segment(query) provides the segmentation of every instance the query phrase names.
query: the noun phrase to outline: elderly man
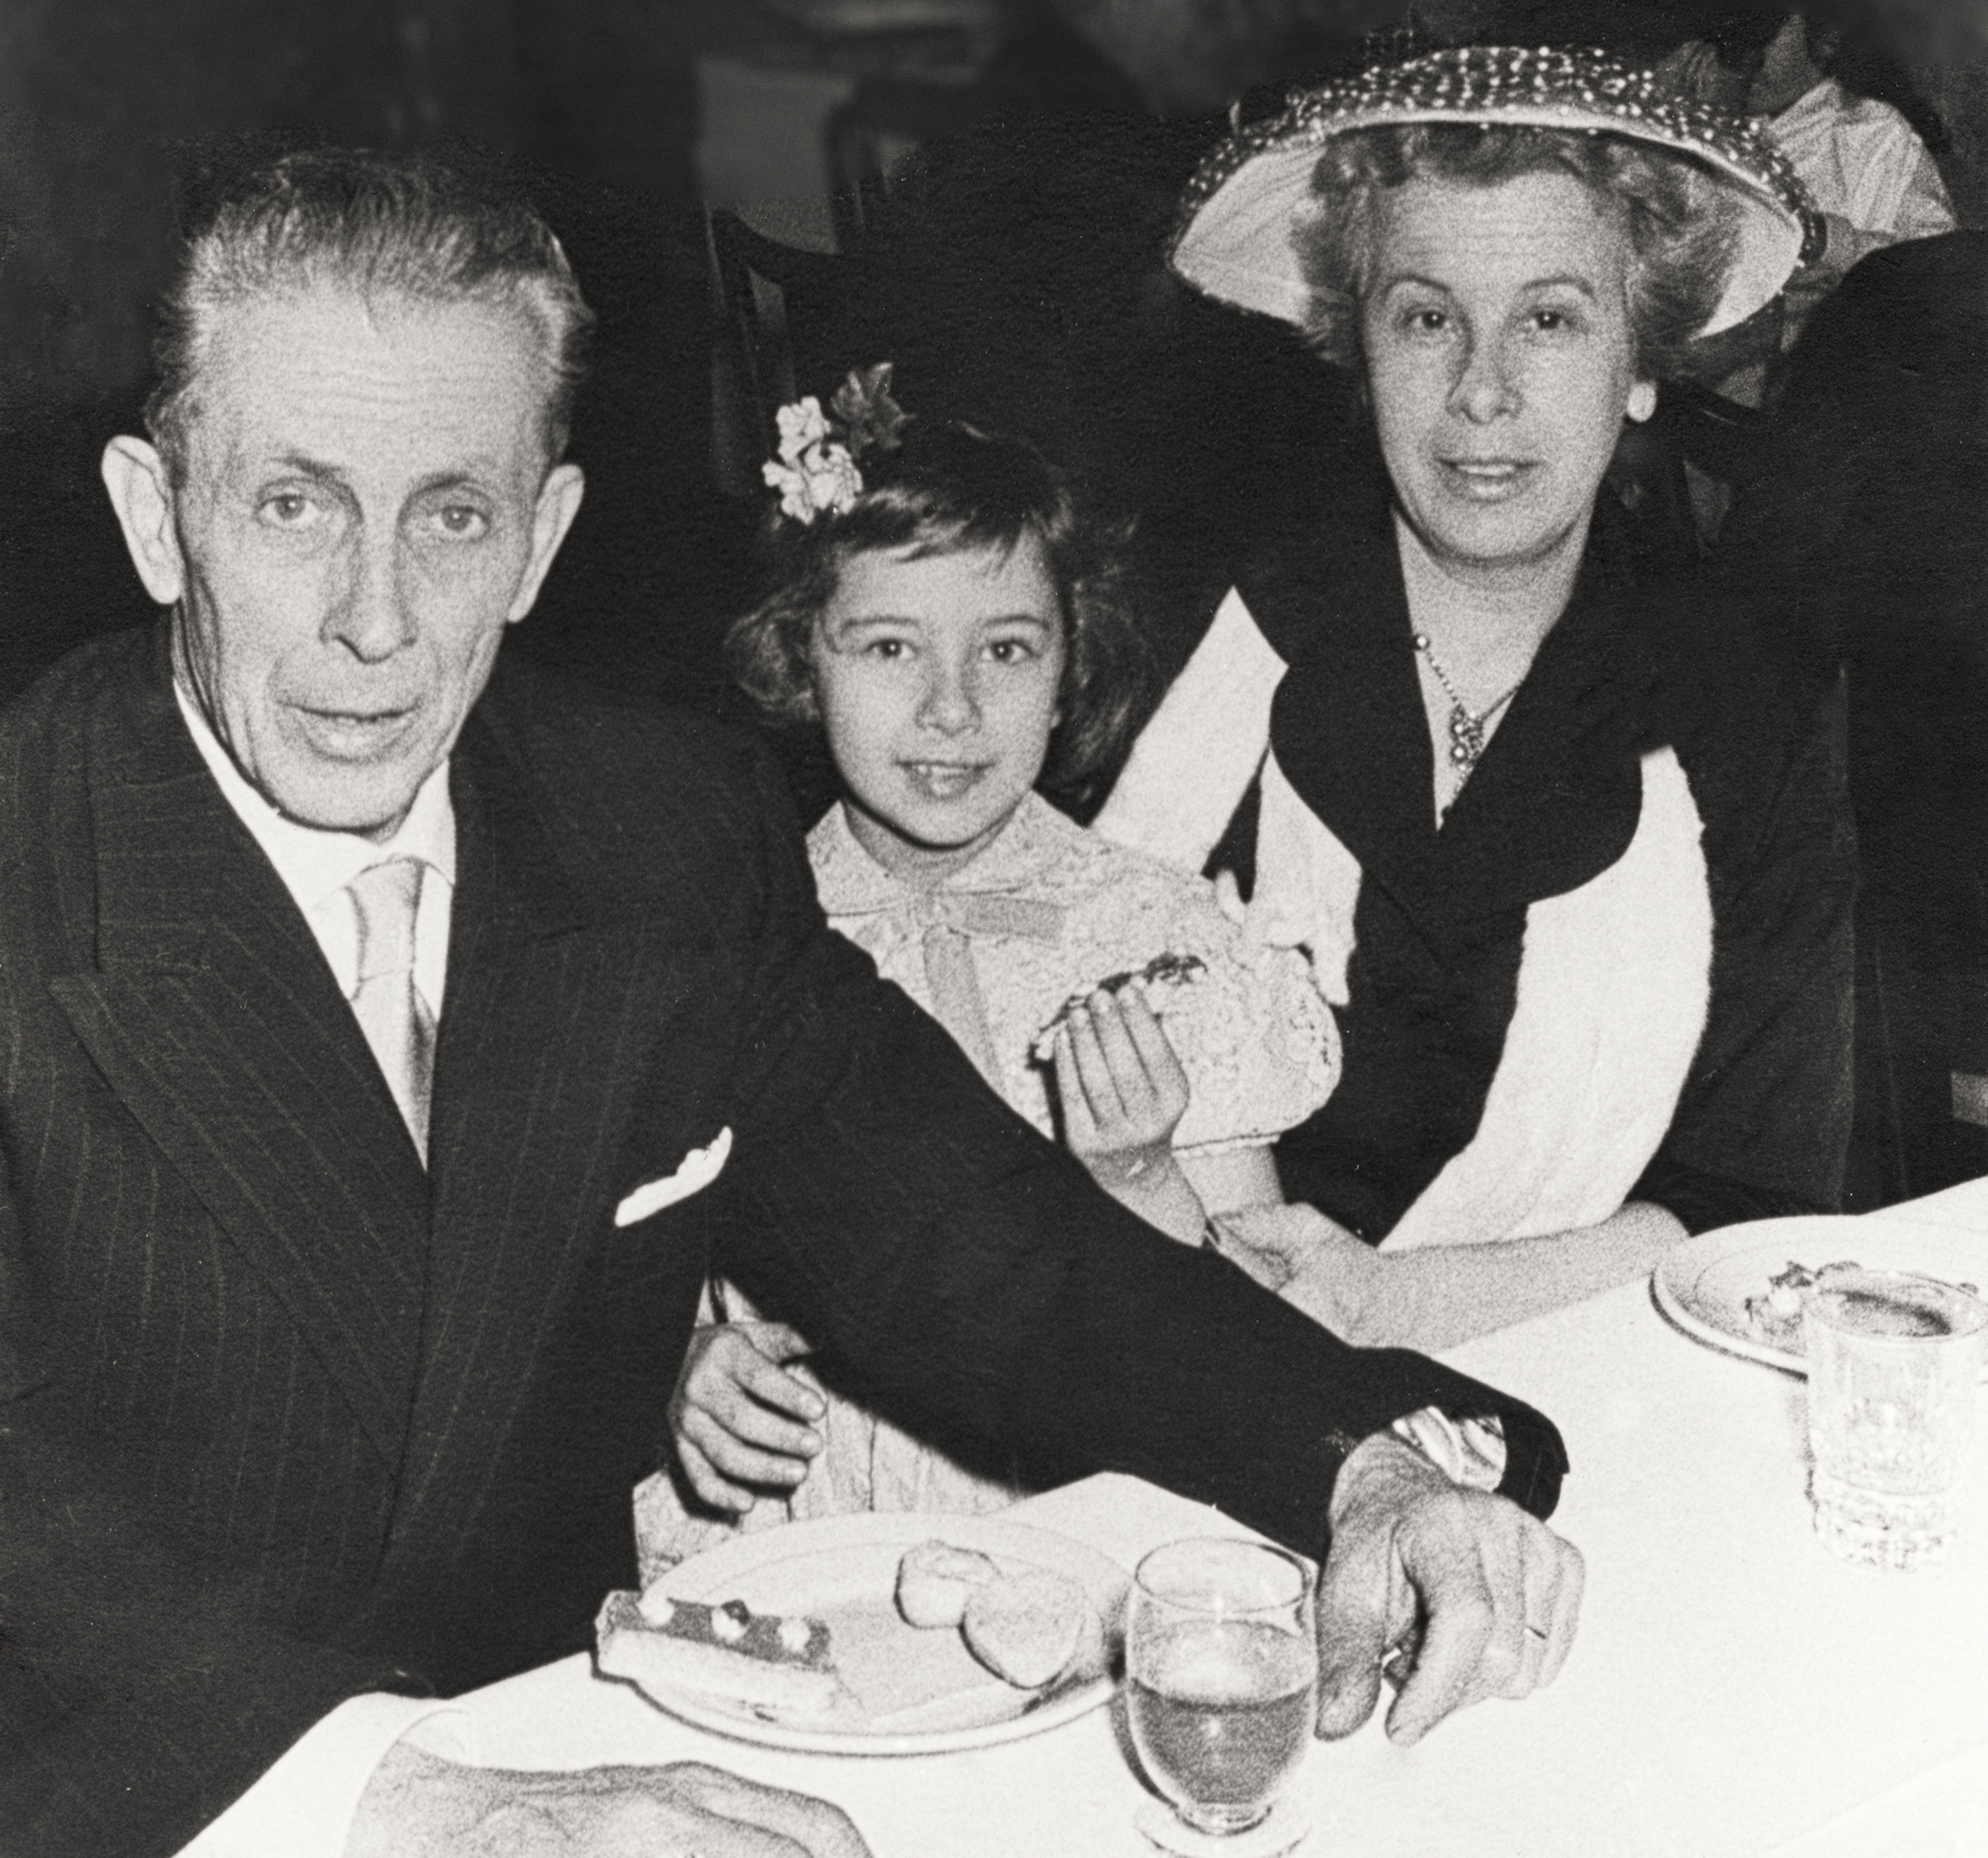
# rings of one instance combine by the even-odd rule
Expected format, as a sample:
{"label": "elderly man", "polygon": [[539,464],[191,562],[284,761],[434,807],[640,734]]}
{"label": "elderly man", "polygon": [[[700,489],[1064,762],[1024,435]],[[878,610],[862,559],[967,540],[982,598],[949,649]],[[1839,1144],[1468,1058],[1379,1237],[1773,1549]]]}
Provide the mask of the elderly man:
{"label": "elderly man", "polygon": [[[689,716],[652,717],[495,661],[503,628],[525,617],[582,500],[581,472],[561,458],[587,313],[554,238],[516,200],[431,164],[323,154],[246,175],[193,231],[170,299],[150,440],[114,439],[103,473],[139,574],[170,619],[72,657],[0,721],[0,1846],[9,1853],[166,1853],[197,1834],[215,1851],[860,1851],[837,1812],[698,1768],[570,1776],[485,1773],[434,1753],[438,1700],[583,1645],[602,1593],[633,1577],[630,1488],[653,1466],[722,1203],[729,1274],[849,1364],[911,1423],[980,1433],[1046,1479],[1117,1467],[1216,1504],[1327,1562],[1325,1731],[1344,1732],[1373,1708],[1380,1653],[1423,1617],[1421,1659],[1390,1720],[1402,1740],[1479,1695],[1520,1695],[1555,1673],[1574,1630],[1579,1557],[1541,1526],[1564,1467],[1554,1430],[1530,1410],[1414,1356],[1352,1352],[1212,1257],[1155,1238],[997,1103],[947,1039],[823,924],[796,829],[757,749]],[[1504,1496],[1465,1476],[1482,1418],[1503,1423]]]}

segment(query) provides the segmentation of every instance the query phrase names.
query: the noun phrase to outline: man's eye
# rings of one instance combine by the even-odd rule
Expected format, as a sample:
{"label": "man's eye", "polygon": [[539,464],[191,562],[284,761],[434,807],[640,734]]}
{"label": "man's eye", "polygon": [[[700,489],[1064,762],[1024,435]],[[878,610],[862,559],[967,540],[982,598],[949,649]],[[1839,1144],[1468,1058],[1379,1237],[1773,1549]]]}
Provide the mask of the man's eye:
{"label": "man's eye", "polygon": [[1541,333],[1553,335],[1574,333],[1579,326],[1577,317],[1572,312],[1564,309],[1547,308],[1535,311],[1532,319],[1534,328]]}
{"label": "man's eye", "polygon": [[296,528],[305,525],[319,512],[313,500],[301,492],[282,492],[265,497],[258,511],[263,519],[280,528]]}
{"label": "man's eye", "polygon": [[1005,665],[1022,664],[1033,660],[1040,655],[1029,642],[1018,639],[993,640],[988,647],[989,654],[997,663]]}
{"label": "man's eye", "polygon": [[472,505],[452,505],[443,506],[434,513],[434,523],[445,535],[453,539],[477,539],[489,532],[489,521],[485,512]]}
{"label": "man's eye", "polygon": [[905,656],[908,648],[904,640],[892,638],[872,640],[864,649],[865,654],[887,661],[895,661]]}
{"label": "man's eye", "polygon": [[1445,311],[1433,307],[1418,307],[1405,312],[1402,321],[1404,328],[1410,333],[1418,335],[1435,335],[1444,333],[1450,324]]}

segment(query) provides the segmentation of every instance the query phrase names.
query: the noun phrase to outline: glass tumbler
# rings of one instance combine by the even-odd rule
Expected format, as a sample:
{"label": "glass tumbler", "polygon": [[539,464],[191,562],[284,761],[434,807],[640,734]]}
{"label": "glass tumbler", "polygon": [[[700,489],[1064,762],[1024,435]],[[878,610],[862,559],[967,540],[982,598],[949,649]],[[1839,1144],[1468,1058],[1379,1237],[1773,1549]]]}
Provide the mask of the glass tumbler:
{"label": "glass tumbler", "polygon": [[1945,1557],[1956,1533],[1962,1476],[1973,1434],[1976,1385],[1988,1334],[1988,1303],[1952,1285],[1904,1273],[1867,1271],[1843,1274],[1810,1298],[1804,1312],[1815,1528],[1826,1545],[1847,1559],[1876,1568],[1908,1571]]}
{"label": "glass tumbler", "polygon": [[1239,1833],[1264,1820],[1304,1755],[1315,1721],[1317,1665],[1311,1578],[1305,1565],[1282,1549],[1239,1539],[1209,1538],[1179,1541],[1148,1553],[1137,1569],[1127,1629],[1128,1710],[1133,1740],[1148,1773],[1186,1826],[1205,1835]]}

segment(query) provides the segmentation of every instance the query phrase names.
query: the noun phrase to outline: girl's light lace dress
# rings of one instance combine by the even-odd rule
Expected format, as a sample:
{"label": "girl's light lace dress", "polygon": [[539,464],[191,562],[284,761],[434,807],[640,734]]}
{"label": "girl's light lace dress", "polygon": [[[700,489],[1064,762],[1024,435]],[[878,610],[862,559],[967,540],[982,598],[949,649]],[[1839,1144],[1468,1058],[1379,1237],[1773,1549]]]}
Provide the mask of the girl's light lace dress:
{"label": "girl's light lace dress", "polygon": [[[832,925],[871,955],[881,974],[945,1023],[1011,1106],[1053,1140],[1055,1085],[1050,1068],[1033,1056],[1039,1035],[1072,996],[1165,953],[1198,956],[1206,971],[1172,998],[1162,1022],[1190,1083],[1190,1105],[1175,1133],[1175,1150],[1192,1175],[1196,1159],[1267,1143],[1311,1115],[1330,1096],[1340,1068],[1337,1026],[1299,951],[1253,944],[1219,907],[1211,883],[1096,836],[1031,794],[980,856],[929,890],[917,890],[884,868],[857,843],[839,805],[815,828],[808,841],[820,900]],[[863,1509],[980,1513],[1025,1494],[1016,1480],[968,1469],[844,1398],[830,1398],[825,1448],[803,1485],[786,1499],[764,1498],[739,1525],[685,1517],[665,1475],[648,1481],[636,1508],[645,1575],[740,1529]],[[747,1319],[743,1298],[729,1293],[729,1313]]]}

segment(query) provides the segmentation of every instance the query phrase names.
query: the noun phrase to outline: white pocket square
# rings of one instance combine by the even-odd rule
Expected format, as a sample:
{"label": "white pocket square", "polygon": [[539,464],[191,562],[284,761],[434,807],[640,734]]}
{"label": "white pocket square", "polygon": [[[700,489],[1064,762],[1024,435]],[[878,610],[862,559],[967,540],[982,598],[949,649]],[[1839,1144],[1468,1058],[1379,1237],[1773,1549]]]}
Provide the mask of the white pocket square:
{"label": "white pocket square", "polygon": [[614,1222],[618,1228],[644,1220],[707,1187],[722,1173],[733,1144],[732,1131],[726,1126],[708,1147],[690,1150],[674,1174],[650,1181],[633,1190],[617,1206]]}

